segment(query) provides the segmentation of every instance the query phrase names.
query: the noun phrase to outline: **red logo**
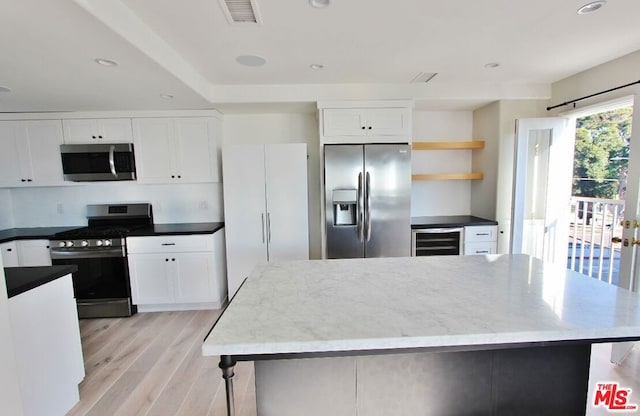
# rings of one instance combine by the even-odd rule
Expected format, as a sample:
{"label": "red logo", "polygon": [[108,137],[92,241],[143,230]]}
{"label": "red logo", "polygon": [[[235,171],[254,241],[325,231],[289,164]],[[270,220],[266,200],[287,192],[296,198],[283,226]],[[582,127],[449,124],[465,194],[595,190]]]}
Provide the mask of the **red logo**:
{"label": "red logo", "polygon": [[631,404],[628,402],[630,398],[632,390],[631,388],[621,388],[617,382],[602,382],[597,384],[597,388],[595,392],[593,403],[593,407],[604,407],[612,411],[634,411],[638,409],[637,404]]}

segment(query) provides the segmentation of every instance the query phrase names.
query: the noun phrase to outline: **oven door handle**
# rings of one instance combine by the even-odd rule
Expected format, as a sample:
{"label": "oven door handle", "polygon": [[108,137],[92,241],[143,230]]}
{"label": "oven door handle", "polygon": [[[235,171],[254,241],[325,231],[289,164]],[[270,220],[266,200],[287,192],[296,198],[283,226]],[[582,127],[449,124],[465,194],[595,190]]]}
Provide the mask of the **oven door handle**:
{"label": "oven door handle", "polygon": [[80,252],[76,251],[50,250],[51,259],[71,259],[76,258],[80,259],[89,258],[97,258],[120,257],[125,257],[124,247],[120,248],[116,248],[95,250],[84,250]]}
{"label": "oven door handle", "polygon": [[118,177],[115,166],[115,150],[116,146],[115,145],[111,145],[109,149],[109,163],[111,172],[114,176],[116,178]]}

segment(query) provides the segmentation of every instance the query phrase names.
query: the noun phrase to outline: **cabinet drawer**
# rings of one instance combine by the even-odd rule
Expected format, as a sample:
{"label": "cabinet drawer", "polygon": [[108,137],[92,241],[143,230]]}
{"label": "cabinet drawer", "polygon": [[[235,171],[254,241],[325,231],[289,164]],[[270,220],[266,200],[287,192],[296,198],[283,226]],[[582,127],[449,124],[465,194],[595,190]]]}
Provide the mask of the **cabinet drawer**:
{"label": "cabinet drawer", "polygon": [[497,226],[472,226],[468,227],[465,227],[465,243],[474,242],[497,241]]}
{"label": "cabinet drawer", "polygon": [[497,242],[477,242],[475,243],[465,243],[464,248],[464,255],[476,255],[495,254],[497,247]]}
{"label": "cabinet drawer", "polygon": [[213,234],[204,234],[202,235],[176,236],[167,235],[169,236],[127,237],[127,247],[128,253],[174,253],[183,252],[206,251],[214,251]]}

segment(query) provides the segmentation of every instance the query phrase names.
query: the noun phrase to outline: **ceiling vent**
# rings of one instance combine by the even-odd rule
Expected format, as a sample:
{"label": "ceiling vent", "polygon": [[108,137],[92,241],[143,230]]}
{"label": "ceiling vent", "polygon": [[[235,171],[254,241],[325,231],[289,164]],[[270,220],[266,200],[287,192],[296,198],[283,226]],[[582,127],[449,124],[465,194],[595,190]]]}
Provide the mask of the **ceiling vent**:
{"label": "ceiling vent", "polygon": [[423,72],[419,72],[411,81],[411,83],[426,83],[433,79],[437,74],[438,73]]}
{"label": "ceiling vent", "polygon": [[262,24],[258,11],[256,0],[219,0],[224,13],[230,24]]}

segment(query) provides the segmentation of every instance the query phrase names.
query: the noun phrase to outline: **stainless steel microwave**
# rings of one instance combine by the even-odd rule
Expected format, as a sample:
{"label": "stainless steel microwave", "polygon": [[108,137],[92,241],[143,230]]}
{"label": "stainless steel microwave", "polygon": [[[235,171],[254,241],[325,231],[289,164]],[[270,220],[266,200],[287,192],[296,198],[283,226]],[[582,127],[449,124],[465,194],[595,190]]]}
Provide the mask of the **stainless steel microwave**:
{"label": "stainless steel microwave", "polygon": [[134,152],[132,143],[122,143],[120,144],[64,144],[60,146],[64,180],[80,182],[89,181],[105,181],[136,180]]}

